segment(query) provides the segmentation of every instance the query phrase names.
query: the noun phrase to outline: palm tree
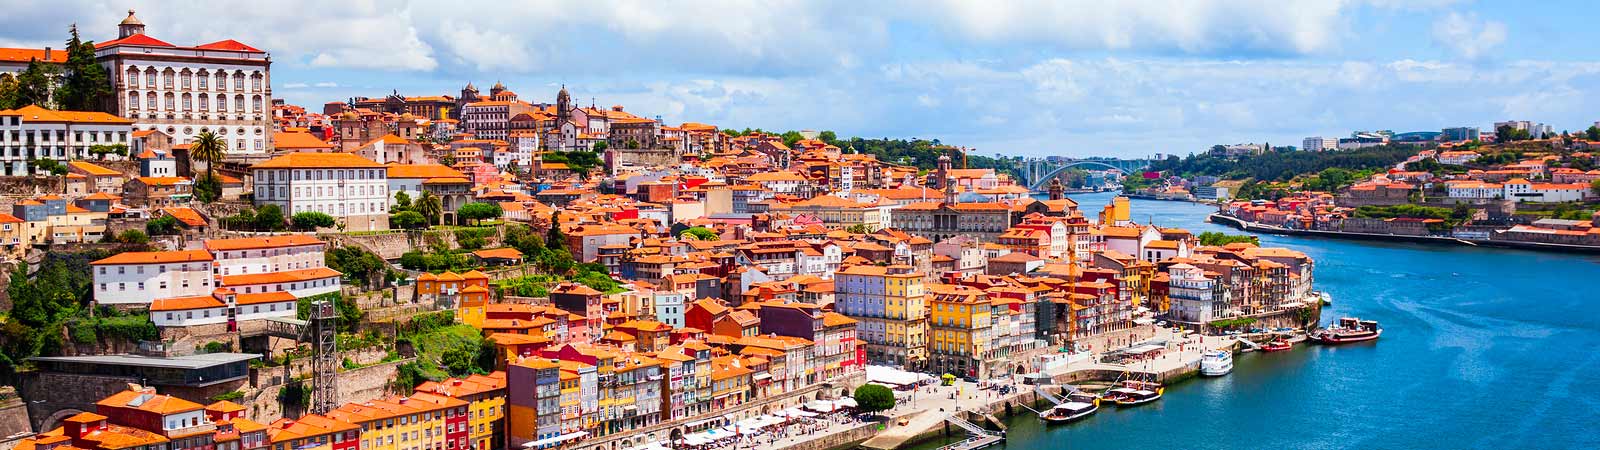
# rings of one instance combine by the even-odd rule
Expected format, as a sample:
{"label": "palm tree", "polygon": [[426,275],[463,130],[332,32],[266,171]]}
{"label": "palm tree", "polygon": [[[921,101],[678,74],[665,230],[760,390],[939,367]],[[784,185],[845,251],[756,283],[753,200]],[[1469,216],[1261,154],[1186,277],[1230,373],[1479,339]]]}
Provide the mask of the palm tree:
{"label": "palm tree", "polygon": [[442,224],[442,204],[440,198],[425,190],[413,204],[415,210],[426,218],[432,223]]}
{"label": "palm tree", "polygon": [[214,179],[214,166],[226,157],[226,145],[224,141],[210,131],[205,131],[196,136],[190,147],[190,161],[204,161],[207,165],[207,178]]}

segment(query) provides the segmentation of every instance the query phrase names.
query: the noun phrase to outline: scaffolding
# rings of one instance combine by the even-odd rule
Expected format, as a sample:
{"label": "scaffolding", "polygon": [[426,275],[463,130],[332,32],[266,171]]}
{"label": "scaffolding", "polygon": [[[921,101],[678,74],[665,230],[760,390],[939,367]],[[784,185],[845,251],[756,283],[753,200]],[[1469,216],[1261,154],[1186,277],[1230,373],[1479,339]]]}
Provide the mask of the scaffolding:
{"label": "scaffolding", "polygon": [[332,301],[321,300],[312,302],[304,337],[301,341],[310,342],[313,350],[312,371],[313,388],[310,407],[313,413],[321,414],[329,412],[338,406],[337,383],[336,376],[338,368],[336,338],[338,314]]}

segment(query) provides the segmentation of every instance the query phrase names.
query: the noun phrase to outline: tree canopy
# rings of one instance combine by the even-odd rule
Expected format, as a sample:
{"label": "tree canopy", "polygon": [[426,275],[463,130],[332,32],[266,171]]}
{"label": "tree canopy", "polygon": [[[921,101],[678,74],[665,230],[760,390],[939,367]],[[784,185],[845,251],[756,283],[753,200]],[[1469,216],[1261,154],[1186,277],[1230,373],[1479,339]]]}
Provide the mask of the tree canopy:
{"label": "tree canopy", "polygon": [[292,216],[291,221],[295,229],[303,231],[311,231],[317,228],[326,228],[335,226],[336,220],[331,216],[325,213],[314,211],[305,211],[297,213]]}
{"label": "tree canopy", "polygon": [[874,413],[890,409],[894,407],[896,401],[892,391],[884,386],[870,383],[861,385],[855,389],[853,396],[859,410],[869,413]]}
{"label": "tree canopy", "polygon": [[482,202],[472,202],[461,206],[457,211],[457,215],[463,219],[470,220],[476,223],[486,219],[491,219],[500,217],[503,213],[502,209],[498,204]]}

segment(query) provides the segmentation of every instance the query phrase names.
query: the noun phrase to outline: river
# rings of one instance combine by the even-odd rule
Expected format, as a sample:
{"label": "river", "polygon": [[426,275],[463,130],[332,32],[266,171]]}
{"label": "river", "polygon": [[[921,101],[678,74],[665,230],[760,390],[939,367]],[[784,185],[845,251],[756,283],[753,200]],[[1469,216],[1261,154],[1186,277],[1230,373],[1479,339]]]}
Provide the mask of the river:
{"label": "river", "polygon": [[[1263,449],[1406,448],[1411,449],[1600,448],[1600,396],[1590,389],[1600,389],[1600,257],[1525,251],[1262,235],[1263,246],[1287,247],[1304,252],[1316,260],[1316,288],[1330,293],[1335,304],[1324,311],[1324,320],[1349,315],[1379,321],[1386,331],[1378,342],[1337,347],[1301,346],[1290,352],[1240,355],[1233,373],[1223,378],[1190,380],[1169,388],[1163,399],[1155,404],[1127,409],[1107,408],[1079,423],[1046,427],[1028,414],[1011,418],[1007,447],[1030,449]],[[1135,221],[1194,231],[1240,231],[1204,222],[1213,207],[1182,202],[1132,200]],[[1109,193],[1073,195],[1090,217],[1112,197]]]}

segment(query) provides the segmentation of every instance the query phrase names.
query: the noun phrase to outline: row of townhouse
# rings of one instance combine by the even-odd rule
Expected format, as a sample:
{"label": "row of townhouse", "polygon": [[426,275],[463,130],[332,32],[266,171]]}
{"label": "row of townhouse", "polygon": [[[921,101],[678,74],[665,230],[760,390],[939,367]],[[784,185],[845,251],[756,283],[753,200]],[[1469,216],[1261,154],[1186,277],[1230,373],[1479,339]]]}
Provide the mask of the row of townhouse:
{"label": "row of townhouse", "polygon": [[342,274],[325,266],[324,252],[327,244],[311,236],[287,235],[281,236],[206,240],[201,249],[147,252],[126,252],[92,262],[94,300],[101,305],[147,307],[155,325],[176,327],[226,323],[232,328],[242,321],[272,317],[294,317],[297,299],[340,291]]}

